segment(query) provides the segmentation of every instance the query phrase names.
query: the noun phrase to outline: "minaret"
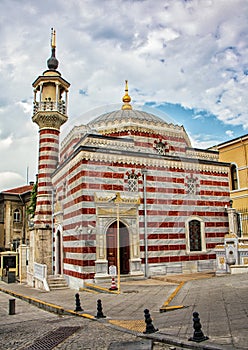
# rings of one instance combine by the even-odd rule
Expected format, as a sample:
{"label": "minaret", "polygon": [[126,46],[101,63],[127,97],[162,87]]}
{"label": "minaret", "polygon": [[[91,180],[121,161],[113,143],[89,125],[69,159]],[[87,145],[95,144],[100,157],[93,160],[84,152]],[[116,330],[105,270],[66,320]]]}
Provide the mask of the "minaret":
{"label": "minaret", "polygon": [[[52,207],[52,189],[51,176],[55,170],[58,164],[59,150],[59,140],[60,126],[67,121],[67,101],[68,89],[70,85],[67,81],[62,78],[60,73],[56,70],[59,63],[55,56],[56,43],[55,30],[52,29],[51,38],[51,56],[47,61],[48,70],[47,70],[33,82],[34,92],[34,107],[32,120],[39,125],[39,150],[38,173],[38,188],[36,210],[34,222],[41,225],[51,225]],[[62,98],[65,93],[65,99]]]}
{"label": "minaret", "polygon": [[[57,69],[59,63],[55,55],[56,43],[56,33],[52,27],[51,34],[51,56],[47,61],[48,69],[33,82],[34,92],[34,104],[32,121],[39,125],[39,148],[38,171],[38,183],[36,209],[34,219],[34,229],[40,230],[39,237],[42,231],[42,238],[44,235],[48,238],[49,232],[52,237],[52,211],[53,193],[51,177],[57,167],[59,158],[59,139],[60,127],[68,120],[67,113],[68,91],[70,85],[66,80],[62,78],[60,73]],[[35,262],[46,263],[38,260],[44,260],[44,252],[42,252],[43,257],[35,256]],[[52,249],[52,243],[49,250]],[[47,229],[47,234],[44,233]]]}

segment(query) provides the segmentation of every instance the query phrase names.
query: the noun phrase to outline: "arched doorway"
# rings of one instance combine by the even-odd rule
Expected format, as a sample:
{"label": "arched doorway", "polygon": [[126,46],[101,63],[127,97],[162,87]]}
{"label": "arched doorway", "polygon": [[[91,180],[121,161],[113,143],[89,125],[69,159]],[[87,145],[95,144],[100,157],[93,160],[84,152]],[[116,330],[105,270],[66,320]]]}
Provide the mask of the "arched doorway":
{"label": "arched doorway", "polygon": [[61,244],[61,233],[59,229],[56,234],[55,241],[56,242],[55,249],[56,254],[55,255],[55,274],[61,274],[62,272],[61,266],[62,264]]}
{"label": "arched doorway", "polygon": [[[121,222],[119,222],[119,240],[120,262],[120,274],[128,274],[130,270],[129,263],[130,255],[129,236],[129,232],[126,226]],[[113,265],[117,266],[117,225],[117,221],[114,222],[114,223],[110,225],[107,231],[106,243],[107,247],[107,254],[108,266]]]}

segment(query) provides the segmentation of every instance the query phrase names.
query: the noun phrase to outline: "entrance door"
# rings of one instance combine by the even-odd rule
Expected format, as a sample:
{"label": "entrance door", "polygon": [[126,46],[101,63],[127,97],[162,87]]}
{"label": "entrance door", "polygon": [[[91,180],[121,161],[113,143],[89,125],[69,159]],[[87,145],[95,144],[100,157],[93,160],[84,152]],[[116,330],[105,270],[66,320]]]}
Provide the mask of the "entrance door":
{"label": "entrance door", "polygon": [[[129,233],[127,227],[121,222],[119,222],[119,233],[120,237],[119,241],[120,259],[120,274],[128,274],[129,272],[130,247],[129,246]],[[117,222],[115,222],[108,228],[107,235],[107,258],[109,265],[114,265],[117,267],[118,263],[117,262]]]}
{"label": "entrance door", "polygon": [[117,266],[117,222],[115,222],[108,228],[107,235],[107,243],[106,241],[107,247],[107,256],[108,264],[109,266],[113,265]]}

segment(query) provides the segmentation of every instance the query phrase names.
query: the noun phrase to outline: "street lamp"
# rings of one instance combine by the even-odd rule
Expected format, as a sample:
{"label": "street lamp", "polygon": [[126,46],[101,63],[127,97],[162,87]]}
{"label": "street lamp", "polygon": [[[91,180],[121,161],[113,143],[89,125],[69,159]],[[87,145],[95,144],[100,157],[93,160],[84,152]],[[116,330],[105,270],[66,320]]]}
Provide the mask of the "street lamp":
{"label": "street lamp", "polygon": [[116,211],[117,223],[117,284],[118,292],[120,292],[120,244],[119,225],[120,218],[119,205],[121,201],[120,193],[118,191],[116,194],[110,201],[114,202],[114,204],[116,204],[117,213]]}
{"label": "street lamp", "polygon": [[118,198],[117,196],[115,200],[117,207],[117,284],[118,292],[120,292],[120,244],[119,227],[119,202],[117,202],[117,198]]}
{"label": "street lamp", "polygon": [[147,229],[147,195],[146,191],[147,181],[147,169],[143,168],[141,171],[143,175],[143,186],[144,192],[143,190],[144,208],[144,235],[145,253],[145,277],[148,278],[148,248]]}

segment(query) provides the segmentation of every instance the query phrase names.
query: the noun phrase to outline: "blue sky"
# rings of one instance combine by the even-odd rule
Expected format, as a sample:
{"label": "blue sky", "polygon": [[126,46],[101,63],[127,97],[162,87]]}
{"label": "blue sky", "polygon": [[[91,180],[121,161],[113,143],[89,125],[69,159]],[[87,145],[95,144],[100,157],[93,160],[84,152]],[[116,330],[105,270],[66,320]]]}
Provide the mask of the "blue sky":
{"label": "blue sky", "polygon": [[213,144],[213,140],[215,140],[216,144],[223,142],[230,139],[235,138],[242,135],[248,132],[244,130],[243,125],[235,125],[231,126],[217,119],[215,115],[211,114],[207,111],[200,111],[193,109],[186,109],[179,104],[164,103],[156,107],[163,112],[169,115],[176,123],[184,126],[188,133],[194,145],[194,147],[207,148]]}
{"label": "blue sky", "polygon": [[71,83],[69,98],[69,120],[61,129],[61,141],[74,125],[86,124],[90,120],[104,112],[120,108],[126,79],[129,81],[129,91],[135,108],[148,108],[155,114],[163,114],[165,119],[184,126],[191,140],[193,147],[206,148],[239,136],[248,133],[248,106],[247,102],[248,80],[248,0],[62,0],[45,0],[41,1],[25,0],[0,0],[1,7],[0,18],[0,92],[0,190],[26,184],[28,167],[30,180],[34,180],[37,172],[38,128],[32,121],[32,107],[33,99],[32,82],[47,69],[46,62],[50,55],[50,28],[55,27],[57,43],[56,54],[59,61],[58,69],[64,78]]}

